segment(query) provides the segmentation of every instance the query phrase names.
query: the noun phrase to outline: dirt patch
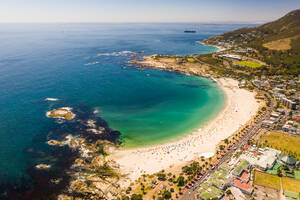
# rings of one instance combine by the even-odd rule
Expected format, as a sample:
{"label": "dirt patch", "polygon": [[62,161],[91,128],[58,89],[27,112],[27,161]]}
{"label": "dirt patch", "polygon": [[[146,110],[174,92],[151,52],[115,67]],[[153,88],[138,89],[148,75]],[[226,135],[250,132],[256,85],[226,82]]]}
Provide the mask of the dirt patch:
{"label": "dirt patch", "polygon": [[261,186],[257,186],[256,184],[254,191],[253,196],[255,199],[262,200],[262,199],[269,200],[278,200],[280,196],[279,190],[274,189],[266,187]]}
{"label": "dirt patch", "polygon": [[275,50],[282,51],[290,50],[291,48],[291,44],[292,40],[297,38],[300,37],[299,34],[298,36],[286,38],[274,41],[273,41],[263,44],[263,46],[271,50]]}

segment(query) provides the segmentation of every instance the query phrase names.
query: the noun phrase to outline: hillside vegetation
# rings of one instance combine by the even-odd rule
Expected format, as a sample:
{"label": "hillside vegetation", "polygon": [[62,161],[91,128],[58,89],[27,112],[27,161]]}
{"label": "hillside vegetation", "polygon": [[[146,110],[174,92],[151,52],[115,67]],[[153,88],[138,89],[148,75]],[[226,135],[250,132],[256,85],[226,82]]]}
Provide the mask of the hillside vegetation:
{"label": "hillside vegetation", "polygon": [[272,66],[270,72],[278,74],[286,73],[291,74],[299,74],[300,70],[300,9],[291,12],[281,18],[277,20],[257,27],[251,28],[244,28],[229,32],[222,35],[211,38],[205,42],[212,43],[218,41],[233,42],[235,45],[252,47],[257,50],[259,58],[263,60],[268,64]]}

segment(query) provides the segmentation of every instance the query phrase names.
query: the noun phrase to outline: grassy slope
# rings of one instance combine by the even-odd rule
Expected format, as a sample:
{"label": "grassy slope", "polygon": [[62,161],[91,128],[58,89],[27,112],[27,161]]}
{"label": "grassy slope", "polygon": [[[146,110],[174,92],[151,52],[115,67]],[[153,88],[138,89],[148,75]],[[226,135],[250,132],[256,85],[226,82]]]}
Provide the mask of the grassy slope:
{"label": "grassy slope", "polygon": [[[253,42],[252,45],[257,46],[258,49],[260,49],[260,52],[268,56],[267,58],[267,62],[277,67],[285,68],[278,71],[290,73],[299,73],[300,63],[300,37],[298,37],[300,34],[300,10],[296,10],[289,13],[283,17],[273,22],[258,27],[258,29],[262,31],[267,32],[267,34],[264,34],[264,37]],[[282,51],[270,50],[263,47],[263,44],[273,41],[277,41],[281,39],[285,39],[286,38],[292,38],[290,43],[291,45],[291,49],[286,51]]]}

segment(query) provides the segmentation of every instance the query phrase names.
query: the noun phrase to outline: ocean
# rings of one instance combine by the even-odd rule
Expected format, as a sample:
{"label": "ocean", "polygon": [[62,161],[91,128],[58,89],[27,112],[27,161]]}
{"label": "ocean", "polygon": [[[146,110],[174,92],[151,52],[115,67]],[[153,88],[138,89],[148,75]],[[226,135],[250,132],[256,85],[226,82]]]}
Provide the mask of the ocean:
{"label": "ocean", "polygon": [[[161,143],[190,133],[218,114],[224,106],[225,97],[218,85],[209,79],[184,75],[176,73],[149,69],[140,70],[135,66],[130,65],[129,60],[136,55],[168,54],[177,55],[202,54],[214,52],[217,48],[201,45],[199,41],[215,35],[239,28],[246,25],[188,24],[179,23],[153,24],[97,24],[93,23],[79,24],[73,23],[62,24],[0,24],[0,129],[0,193],[5,196],[8,184],[18,185],[26,183],[36,184],[32,172],[34,166],[41,162],[55,163],[58,158],[54,157],[46,141],[68,133],[76,135],[77,129],[72,128],[65,122],[47,118],[45,112],[60,107],[71,107],[86,117],[94,115],[106,121],[109,127],[120,132],[120,145],[126,148],[137,147]],[[197,33],[183,33],[187,29],[197,30]],[[57,98],[59,101],[44,101],[45,98]],[[73,127],[78,126],[73,123]]]}

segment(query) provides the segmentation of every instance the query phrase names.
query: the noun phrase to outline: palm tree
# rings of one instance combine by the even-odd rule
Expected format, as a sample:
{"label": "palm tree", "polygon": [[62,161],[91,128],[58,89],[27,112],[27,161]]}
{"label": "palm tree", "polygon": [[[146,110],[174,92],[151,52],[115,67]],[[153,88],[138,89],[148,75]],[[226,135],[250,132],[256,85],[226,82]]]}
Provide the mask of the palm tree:
{"label": "palm tree", "polygon": [[220,150],[224,150],[224,145],[220,145],[219,148]]}
{"label": "palm tree", "polygon": [[280,168],[278,168],[277,171],[278,176],[281,177],[282,177],[282,169]]}
{"label": "palm tree", "polygon": [[225,144],[229,145],[228,144],[229,142],[227,138],[224,140]]}

